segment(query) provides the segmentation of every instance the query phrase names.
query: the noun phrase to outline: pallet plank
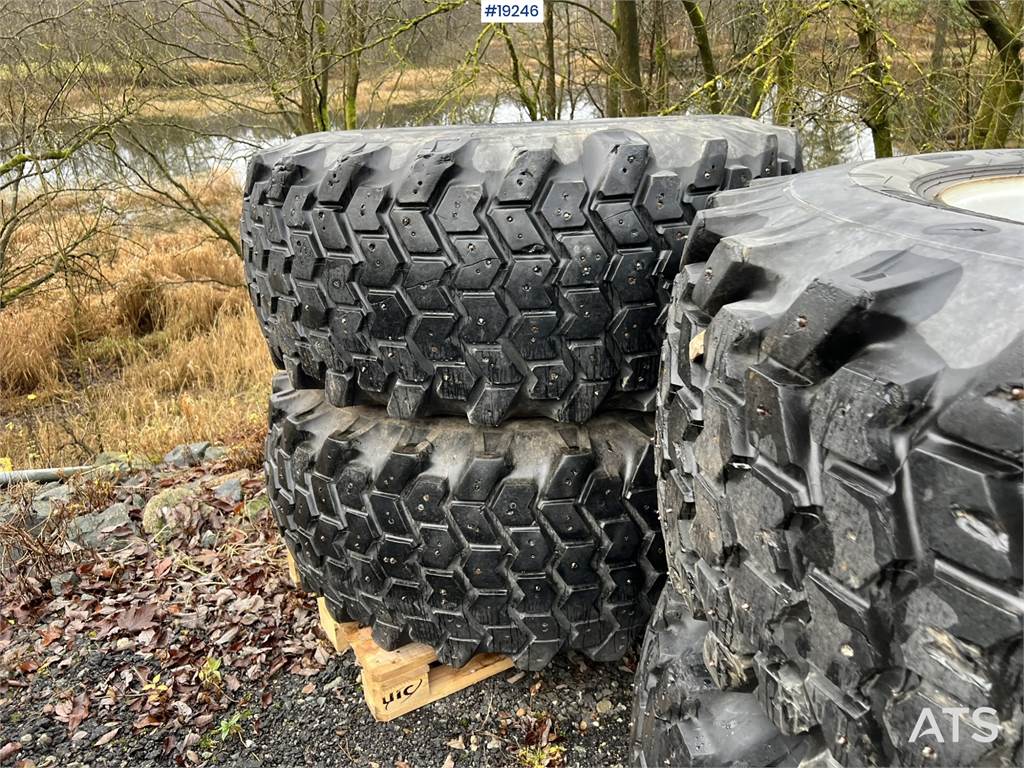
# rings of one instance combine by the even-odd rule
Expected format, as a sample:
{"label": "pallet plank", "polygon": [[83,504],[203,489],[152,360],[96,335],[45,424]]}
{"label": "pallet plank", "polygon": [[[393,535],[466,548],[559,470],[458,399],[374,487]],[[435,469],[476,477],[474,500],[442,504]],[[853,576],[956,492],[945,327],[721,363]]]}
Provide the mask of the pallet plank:
{"label": "pallet plank", "polygon": [[[363,663],[357,650],[356,657],[362,668],[364,696],[373,717],[380,722],[386,722],[473,685],[512,667],[512,658],[495,654],[478,654],[462,668],[453,668],[436,662],[423,664],[426,654],[414,653],[389,665],[380,653],[374,654],[375,663],[385,662],[381,667]],[[393,654],[400,653],[400,651],[382,653]]]}
{"label": "pallet plank", "polygon": [[285,550],[288,572],[293,585],[296,589],[301,589],[301,578],[295,561],[290,551],[286,548]]}
{"label": "pallet plank", "polygon": [[[439,663],[434,649],[422,643],[410,643],[392,651],[384,650],[373,640],[371,627],[361,627],[355,622],[337,622],[331,615],[325,599],[319,596],[317,603],[320,624],[331,644],[337,652],[342,653],[351,648],[360,667],[364,697],[373,716],[377,721],[386,722],[466,688],[514,666],[510,657],[486,653],[475,655],[463,668],[454,668]],[[286,552],[287,565],[290,578],[297,589],[302,589],[300,573],[290,552]]]}
{"label": "pallet plank", "polygon": [[359,630],[359,623],[351,622],[341,623],[334,620],[330,613],[324,598],[317,598],[318,612],[321,626],[337,653],[344,653],[351,646],[352,638]]}

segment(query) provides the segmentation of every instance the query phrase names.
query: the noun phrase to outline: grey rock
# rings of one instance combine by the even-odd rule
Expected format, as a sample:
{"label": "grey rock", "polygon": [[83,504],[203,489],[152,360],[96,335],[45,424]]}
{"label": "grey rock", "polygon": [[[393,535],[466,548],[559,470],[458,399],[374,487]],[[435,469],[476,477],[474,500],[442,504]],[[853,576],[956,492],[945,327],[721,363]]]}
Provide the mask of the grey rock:
{"label": "grey rock", "polygon": [[344,684],[345,680],[343,676],[339,675],[334,678],[329,682],[323,686],[323,689],[326,693],[332,691],[340,687]]}
{"label": "grey rock", "polygon": [[143,486],[148,482],[148,476],[144,473],[137,473],[132,475],[124,480],[124,485],[129,488],[135,488]]}
{"label": "grey rock", "polygon": [[208,529],[202,534],[200,542],[201,546],[205,549],[212,549],[216,546],[217,538],[216,532]]}
{"label": "grey rock", "polygon": [[228,455],[228,451],[224,448],[219,446],[211,446],[206,449],[204,458],[208,461],[216,461],[224,458]]}
{"label": "grey rock", "polygon": [[227,476],[213,491],[215,497],[224,501],[231,503],[237,503],[241,501],[243,497],[243,492],[242,483],[244,479],[248,479],[248,472],[244,471]]}
{"label": "grey rock", "polygon": [[6,522],[14,516],[16,508],[14,504],[7,502],[0,502],[0,522]]}
{"label": "grey rock", "polygon": [[184,485],[174,486],[164,489],[149,499],[143,511],[143,528],[146,533],[153,535],[159,534],[166,539],[173,533],[175,518],[173,511],[175,507],[188,501],[200,490],[195,482]]}
{"label": "grey rock", "polygon": [[52,482],[45,485],[41,491],[34,495],[34,499],[67,501],[70,497],[71,488],[68,485],[56,482]]}
{"label": "grey rock", "polygon": [[200,464],[204,459],[210,446],[210,442],[197,442],[190,444],[183,444],[177,446],[164,456],[164,463],[181,468],[196,466]]}
{"label": "grey rock", "polygon": [[79,516],[73,519],[69,525],[68,536],[83,546],[101,551],[123,547],[127,540],[138,531],[134,523],[130,518],[128,507],[120,502],[116,502],[103,511]]}
{"label": "grey rock", "polygon": [[51,577],[49,581],[52,592],[56,595],[62,595],[68,588],[77,584],[80,579],[75,571],[68,571]]}
{"label": "grey rock", "polygon": [[153,464],[146,456],[142,455],[119,452],[106,451],[97,455],[93,461],[93,465],[99,468],[106,473],[118,476],[125,476],[135,471],[153,469]]}
{"label": "grey rock", "polygon": [[32,510],[39,523],[46,519],[52,512],[56,503],[65,502],[70,499],[71,490],[69,486],[61,483],[50,483],[34,496],[31,503]]}

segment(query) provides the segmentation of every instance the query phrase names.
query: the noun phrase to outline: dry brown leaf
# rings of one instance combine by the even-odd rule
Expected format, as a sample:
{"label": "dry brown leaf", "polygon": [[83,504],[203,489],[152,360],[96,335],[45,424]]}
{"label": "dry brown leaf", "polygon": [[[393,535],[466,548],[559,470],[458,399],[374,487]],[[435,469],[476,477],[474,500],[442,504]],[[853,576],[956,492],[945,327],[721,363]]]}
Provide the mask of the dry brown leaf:
{"label": "dry brown leaf", "polygon": [[120,725],[103,734],[95,743],[95,747],[101,747],[111,742],[117,735],[120,729]]}
{"label": "dry brown leaf", "polygon": [[[71,709],[68,713],[68,733],[74,733],[86,718],[89,717],[89,693],[79,693],[71,703]],[[56,718],[62,720],[59,713]]]}
{"label": "dry brown leaf", "polygon": [[41,632],[40,635],[42,639],[42,647],[47,647],[58,639],[63,636],[63,632],[60,628],[52,627],[48,627]]}
{"label": "dry brown leaf", "polygon": [[13,742],[9,742],[0,747],[0,764],[18,753],[22,748],[22,743],[15,741]]}
{"label": "dry brown leaf", "polygon": [[130,631],[137,632],[155,626],[154,618],[156,611],[156,605],[150,603],[130,607],[119,614],[117,624],[120,628]]}
{"label": "dry brown leaf", "polygon": [[159,561],[154,567],[153,571],[156,578],[160,578],[164,576],[170,568],[173,563],[173,557],[166,557]]}
{"label": "dry brown leaf", "polygon": [[544,747],[550,742],[555,740],[555,736],[552,732],[552,720],[546,717],[535,721],[526,736],[526,741],[527,745],[532,746]]}
{"label": "dry brown leaf", "polygon": [[226,645],[236,638],[239,633],[240,629],[239,625],[233,625],[224,632],[216,641],[216,645]]}
{"label": "dry brown leaf", "polygon": [[140,730],[149,727],[153,727],[161,725],[163,721],[159,718],[152,714],[143,714],[134,721],[134,729]]}

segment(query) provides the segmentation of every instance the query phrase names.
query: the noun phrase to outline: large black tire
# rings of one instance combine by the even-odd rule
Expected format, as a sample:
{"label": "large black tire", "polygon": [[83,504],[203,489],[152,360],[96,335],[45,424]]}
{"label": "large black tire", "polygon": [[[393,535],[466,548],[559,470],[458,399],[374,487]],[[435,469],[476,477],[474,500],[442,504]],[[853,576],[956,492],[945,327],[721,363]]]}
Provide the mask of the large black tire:
{"label": "large black tire", "polygon": [[[950,209],[934,197],[948,184],[967,178],[1024,174],[1024,151],[999,151],[900,158],[818,171],[718,195],[694,223],[670,307],[659,396],[659,498],[671,579],[689,602],[691,613],[711,625],[712,675],[722,687],[753,691],[784,733],[819,733],[836,760],[849,765],[1021,765],[1022,514],[1021,481],[1024,388],[1024,224]],[[943,732],[940,739],[924,725],[910,741],[926,707]],[[956,723],[942,707],[964,707]],[[996,715],[974,715],[978,707],[993,707]],[[996,738],[984,724],[998,719]]]}
{"label": "large black tire", "polygon": [[637,668],[631,739],[632,764],[640,768],[680,767],[717,768],[724,766],[794,766],[814,753],[811,737],[782,735],[766,716],[756,698],[750,693],[720,690],[709,676],[703,654],[708,632],[708,623],[691,618],[686,602],[669,583],[663,590],[645,636]]}
{"label": "large black tire", "polygon": [[502,428],[474,427],[461,418],[399,421],[375,407],[332,407],[318,390],[292,390],[279,375],[271,403],[271,430],[266,444],[268,492],[275,516],[307,590],[324,595],[335,619],[372,625],[375,641],[390,650],[412,639],[433,646],[443,662],[460,667],[479,651],[509,654],[520,668],[537,670],[563,649],[578,649],[598,661],[618,659],[642,634],[664,577],[664,550],[657,518],[651,418],[642,414],[607,414],[581,426],[558,425],[546,419],[519,421]]}
{"label": "large black tire", "polygon": [[248,168],[242,222],[243,251],[252,298],[274,359],[289,372],[294,387],[325,387],[331,404],[386,403],[390,415],[405,418],[435,414],[467,414],[472,423],[496,425],[509,416],[540,416],[582,423],[600,406],[652,410],[663,324],[657,321],[693,217],[714,190],[747,185],[751,178],[791,173],[801,166],[794,132],[739,118],[674,117],[467,127],[398,129],[303,136],[255,155]]}

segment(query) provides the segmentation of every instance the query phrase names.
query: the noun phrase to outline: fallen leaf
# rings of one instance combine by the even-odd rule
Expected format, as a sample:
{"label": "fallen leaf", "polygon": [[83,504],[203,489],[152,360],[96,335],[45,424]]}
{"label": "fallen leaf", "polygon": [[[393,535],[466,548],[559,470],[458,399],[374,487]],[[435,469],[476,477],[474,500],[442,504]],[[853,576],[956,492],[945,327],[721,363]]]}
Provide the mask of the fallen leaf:
{"label": "fallen leaf", "polygon": [[155,626],[154,618],[156,611],[156,605],[150,603],[131,607],[120,613],[117,620],[117,625],[124,630],[137,632]]}
{"label": "fallen leaf", "polygon": [[69,732],[73,732],[77,730],[79,725],[89,716],[90,700],[88,694],[82,693],[74,698],[73,707],[68,720],[68,726]]}
{"label": "fallen leaf", "polygon": [[1,747],[0,748],[0,764],[18,753],[22,748],[22,744],[16,741],[14,742],[9,742]]}
{"label": "fallen leaf", "polygon": [[447,742],[447,746],[451,748],[461,750],[465,750],[466,746],[463,737],[459,736],[458,738],[452,739]]}
{"label": "fallen leaf", "polygon": [[117,735],[121,727],[116,727],[101,736],[95,743],[95,747],[101,747],[111,742]]}
{"label": "fallen leaf", "polygon": [[454,768],[455,762],[453,755],[450,752],[446,757],[444,762],[441,768]]}
{"label": "fallen leaf", "polygon": [[149,727],[159,726],[163,723],[159,718],[151,714],[144,714],[135,720],[134,727],[139,730]]}
{"label": "fallen leaf", "polygon": [[216,645],[226,645],[236,638],[239,633],[240,629],[239,625],[233,625],[222,634],[216,641]]}
{"label": "fallen leaf", "polygon": [[40,635],[42,639],[42,647],[47,647],[58,639],[63,636],[63,632],[60,628],[48,627],[41,632]]}
{"label": "fallen leaf", "polygon": [[58,703],[54,709],[54,714],[59,721],[67,724],[69,734],[74,734],[82,721],[88,717],[89,712],[90,700],[88,694],[82,693],[75,696],[73,700],[64,700]]}
{"label": "fallen leaf", "polygon": [[555,740],[555,735],[551,732],[552,726],[552,720],[546,717],[545,718],[537,719],[527,734],[525,740],[528,746],[544,747],[550,742]]}

